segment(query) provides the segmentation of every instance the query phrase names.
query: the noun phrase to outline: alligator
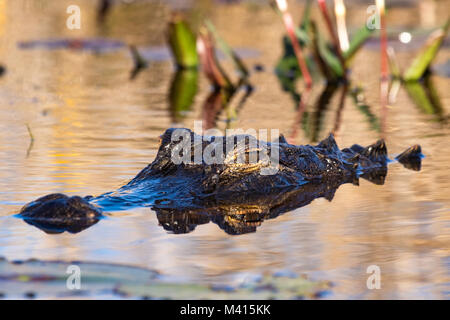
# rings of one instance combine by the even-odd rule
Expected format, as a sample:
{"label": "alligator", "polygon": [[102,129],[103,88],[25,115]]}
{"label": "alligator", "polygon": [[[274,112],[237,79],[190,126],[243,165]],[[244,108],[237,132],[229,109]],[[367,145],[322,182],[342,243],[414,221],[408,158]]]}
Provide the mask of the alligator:
{"label": "alligator", "polygon": [[[160,146],[154,161],[141,171],[129,182],[117,190],[94,197],[69,196],[62,194],[49,194],[25,205],[18,215],[26,222],[39,228],[48,233],[79,232],[93,225],[105,216],[105,212],[122,210],[134,207],[149,207],[156,212],[158,220],[164,229],[177,233],[191,232],[197,225],[212,221],[229,234],[241,234],[255,231],[263,221],[308,204],[318,197],[323,197],[331,201],[338,186],[347,183],[359,184],[360,177],[377,184],[383,184],[387,173],[387,164],[395,161],[388,159],[385,141],[381,140],[366,147],[355,144],[349,148],[339,149],[332,134],[315,146],[289,144],[282,135],[274,142],[261,141],[248,134],[225,136],[201,136],[188,129],[170,128],[160,138]],[[394,159],[409,169],[420,171],[422,153],[420,145],[413,145]]]}

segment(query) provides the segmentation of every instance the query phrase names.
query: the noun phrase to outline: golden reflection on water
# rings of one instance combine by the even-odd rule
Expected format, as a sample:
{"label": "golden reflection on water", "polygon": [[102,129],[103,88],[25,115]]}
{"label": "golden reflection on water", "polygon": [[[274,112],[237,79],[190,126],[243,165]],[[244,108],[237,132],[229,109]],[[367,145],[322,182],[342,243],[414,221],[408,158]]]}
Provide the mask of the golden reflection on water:
{"label": "golden reflection on water", "polygon": [[[0,62],[7,66],[7,73],[0,82],[0,255],[12,259],[37,258],[118,262],[155,268],[162,272],[200,281],[232,281],[237,273],[290,269],[335,282],[334,297],[379,298],[442,298],[448,296],[450,256],[449,220],[450,152],[447,146],[450,129],[447,123],[437,122],[414,106],[404,89],[400,90],[396,103],[389,108],[387,128],[387,143],[390,153],[394,154],[415,143],[421,144],[425,155],[421,173],[409,171],[397,164],[390,166],[385,185],[379,186],[362,180],[360,186],[344,185],[339,188],[332,202],[317,198],[312,204],[263,223],[255,233],[231,237],[212,223],[198,226],[194,232],[184,235],[168,235],[158,223],[154,213],[147,208],[119,212],[78,234],[48,235],[10,216],[18,211],[21,205],[47,193],[98,194],[116,189],[133,177],[155,157],[159,134],[174,124],[166,101],[174,68],[169,61],[153,62],[130,83],[128,76],[133,64],[126,48],[103,54],[73,50],[19,50],[18,41],[66,37],[105,37],[143,46],[159,46],[164,44],[165,22],[171,11],[163,2],[141,2],[114,7],[104,27],[95,24],[95,5],[90,1],[78,1],[82,11],[82,29],[73,31],[65,28],[65,8],[74,1],[0,1]],[[256,89],[240,112],[235,128],[276,128],[287,135],[295,116],[294,105],[288,94],[282,91],[272,70],[282,52],[281,42],[282,24],[271,9],[256,4],[222,5],[200,0],[191,19],[208,13],[223,37],[234,47],[257,49],[261,55],[245,59],[249,66],[262,62],[267,72],[253,74],[250,79]],[[366,88],[367,101],[378,115],[378,88],[379,56],[376,50],[365,49],[355,57],[352,79]],[[373,143],[378,137],[347,97],[337,141],[340,146]],[[415,26],[422,6],[392,10],[387,20],[390,26]],[[193,121],[202,117],[201,107],[209,94],[209,83],[200,75],[199,88],[192,110],[183,121],[182,126],[193,127]],[[380,265],[382,273],[382,290],[369,291],[366,287],[366,268],[373,264]],[[349,6],[347,15],[350,31],[364,23],[366,5]],[[434,75],[433,79],[447,117],[450,98],[448,91],[449,80]],[[326,112],[320,138],[333,128],[339,99],[338,93],[333,98]],[[448,10],[448,2],[435,2],[435,26],[442,23]],[[396,53],[403,68],[411,62],[415,52],[403,50]],[[450,56],[448,49],[440,52],[436,63],[445,62]],[[30,141],[25,124],[30,126],[35,139],[27,156]],[[292,11],[296,20],[301,16],[301,7],[295,5]],[[309,143],[301,130],[296,143]],[[314,100],[322,89],[319,84],[313,91]],[[224,129],[224,114],[217,123]],[[228,71],[233,67],[227,62],[223,62]]]}

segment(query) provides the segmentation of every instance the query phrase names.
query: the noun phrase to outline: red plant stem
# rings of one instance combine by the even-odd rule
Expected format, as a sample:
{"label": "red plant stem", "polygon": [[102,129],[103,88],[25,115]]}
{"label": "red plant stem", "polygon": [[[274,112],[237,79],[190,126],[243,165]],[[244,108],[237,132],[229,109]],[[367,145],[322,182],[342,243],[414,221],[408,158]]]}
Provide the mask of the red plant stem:
{"label": "red plant stem", "polygon": [[380,93],[380,100],[382,109],[381,112],[381,132],[383,136],[385,134],[387,114],[388,95],[389,79],[389,71],[387,47],[387,43],[386,26],[385,20],[384,7],[380,13],[380,44],[381,66]]}
{"label": "red plant stem", "polygon": [[328,10],[326,5],[325,0],[318,0],[318,3],[323,16],[324,16],[325,21],[329,32],[333,42],[333,44],[337,53],[338,59],[339,59],[344,70],[346,69],[345,61],[342,54],[340,44],[339,45],[340,42],[336,33],[335,33],[331,19],[328,13]]}
{"label": "red plant stem", "polygon": [[285,26],[292,43],[297,60],[305,82],[306,88],[312,88],[312,79],[309,72],[299,43],[294,31],[295,29],[291,15],[287,12],[283,12],[283,18]]}

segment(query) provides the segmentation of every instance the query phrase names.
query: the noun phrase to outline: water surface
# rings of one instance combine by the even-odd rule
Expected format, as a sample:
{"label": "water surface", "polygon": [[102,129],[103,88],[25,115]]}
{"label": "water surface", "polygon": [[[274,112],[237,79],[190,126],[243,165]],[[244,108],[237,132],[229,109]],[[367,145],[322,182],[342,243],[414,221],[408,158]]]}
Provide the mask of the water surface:
{"label": "water surface", "polygon": [[[65,28],[66,8],[70,1],[44,2],[40,5],[24,1],[7,1],[0,13],[0,62],[7,66],[7,73],[0,80],[0,254],[10,260],[31,258],[113,262],[155,269],[165,274],[203,283],[232,282],[243,274],[269,272],[288,269],[314,278],[330,280],[334,283],[332,298],[448,298],[450,261],[450,151],[448,147],[450,129],[448,122],[450,95],[448,78],[433,75],[432,80],[440,97],[443,110],[438,114],[430,114],[416,106],[402,87],[388,111],[386,139],[389,154],[397,154],[416,142],[421,145],[426,156],[420,172],[410,171],[397,164],[391,165],[384,185],[377,185],[361,179],[360,186],[348,184],[340,186],[331,202],[323,198],[316,199],[311,204],[262,223],[256,232],[235,236],[225,233],[214,223],[199,224],[192,233],[169,234],[159,223],[155,213],[149,207],[111,213],[107,218],[80,233],[49,235],[13,216],[25,203],[51,192],[84,195],[96,195],[116,189],[131,179],[155,157],[159,135],[172,125],[193,128],[193,121],[203,118],[202,108],[211,91],[207,80],[201,75],[191,111],[175,119],[169,107],[168,96],[174,70],[170,59],[156,59],[132,81],[128,79],[133,65],[126,46],[100,53],[78,48],[60,48],[49,50],[40,46],[24,50],[18,43],[42,39],[101,38],[136,45],[145,49],[164,47],[165,22],[170,14],[170,8],[158,2],[141,2],[114,8],[104,26],[95,24],[95,6],[89,1],[80,1],[83,15],[82,29],[73,31]],[[273,70],[282,53],[281,38],[283,27],[276,14],[269,8],[255,4],[211,4],[193,5],[192,14],[208,14],[220,33],[233,47],[246,48],[252,53],[244,59],[248,65],[262,64],[265,71],[252,74],[250,79],[255,89],[231,126],[245,129],[274,128],[289,136],[296,117],[295,105],[289,94],[283,91]],[[380,134],[347,96],[336,138],[341,148],[356,143],[367,145],[377,140]],[[379,116],[379,54],[371,44],[356,56],[352,70],[352,81],[364,87],[367,102],[374,114]],[[417,5],[400,9],[393,8],[388,23],[399,28],[429,24]],[[339,102],[338,92],[323,111],[317,138],[322,140],[335,126]],[[368,290],[366,268],[371,265],[379,265],[382,276],[382,290]],[[365,3],[349,7],[349,26],[355,28],[365,21]],[[397,56],[403,68],[410,63],[416,51],[400,50]],[[442,24],[449,5],[438,1],[434,20]],[[299,129],[295,143],[311,143],[311,134]],[[319,82],[314,89],[309,111],[314,115],[314,103],[323,87]],[[436,63],[445,63],[450,56],[449,50],[439,52]],[[226,114],[221,113],[217,122],[219,129],[225,129]],[[296,20],[301,15],[301,7],[294,7]],[[27,123],[32,131],[34,142],[30,144]],[[226,69],[232,71],[232,65],[224,60]]]}

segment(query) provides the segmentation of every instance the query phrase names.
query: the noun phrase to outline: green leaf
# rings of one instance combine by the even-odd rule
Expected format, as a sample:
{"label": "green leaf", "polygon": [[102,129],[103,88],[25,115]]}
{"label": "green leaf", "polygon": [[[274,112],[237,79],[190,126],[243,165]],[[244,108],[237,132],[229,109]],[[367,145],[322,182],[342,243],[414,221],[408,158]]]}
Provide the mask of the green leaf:
{"label": "green leaf", "polygon": [[322,70],[327,78],[330,78],[329,74],[333,74],[332,78],[340,78],[344,76],[344,71],[341,63],[339,59],[334,52],[332,52],[318,30],[314,22],[311,22],[310,27],[312,34],[313,44],[316,51],[316,55],[320,57],[320,58],[325,64],[327,70]]}
{"label": "green leaf", "polygon": [[305,34],[307,34],[310,23],[310,17],[311,9],[313,1],[311,0],[307,0],[306,3],[304,12],[302,18],[300,28],[301,30],[305,30]]}
{"label": "green leaf", "polygon": [[424,47],[421,52],[417,55],[412,64],[406,71],[403,78],[406,82],[412,81],[416,81],[423,77],[424,73],[428,69],[438,52],[445,38],[449,28],[450,22],[450,18],[443,27],[437,30],[431,34]]}
{"label": "green leaf", "polygon": [[196,46],[196,37],[191,30],[189,26],[184,19],[180,16],[176,16],[168,23],[168,42],[174,57],[176,63],[178,67],[185,68],[193,68],[197,67],[198,63],[198,58]]}
{"label": "green leaf", "polygon": [[351,39],[349,49],[344,52],[343,51],[343,56],[346,61],[349,62],[357,52],[363,45],[371,36],[374,30],[373,29],[369,29],[365,24],[363,27],[359,29]]}

